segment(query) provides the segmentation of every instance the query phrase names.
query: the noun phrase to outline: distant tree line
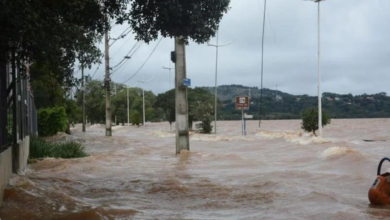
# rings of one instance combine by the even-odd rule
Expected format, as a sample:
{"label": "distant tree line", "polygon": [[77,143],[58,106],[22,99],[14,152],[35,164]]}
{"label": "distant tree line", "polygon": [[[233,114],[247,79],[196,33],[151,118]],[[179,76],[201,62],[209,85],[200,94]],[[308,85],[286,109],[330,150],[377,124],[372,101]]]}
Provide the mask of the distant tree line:
{"label": "distant tree line", "polygon": [[[385,118],[390,117],[390,98],[385,92],[374,94],[365,94],[353,96],[352,94],[323,93],[322,104],[324,110],[326,110],[331,118]],[[274,90],[264,89],[263,94],[262,103],[258,94],[260,90],[252,90],[251,93],[252,94],[250,108],[246,114],[254,115],[254,119],[258,119],[260,114],[260,108],[262,105],[262,119],[268,120],[275,119],[300,119],[302,110],[313,107],[316,108],[318,104],[318,97],[305,95],[293,95]],[[219,120],[237,120],[241,119],[241,112],[235,109],[235,102],[233,97],[238,96],[244,96],[249,95],[248,86],[245,90],[232,84],[231,86],[223,86],[226,94],[222,94],[217,97],[228,97],[228,99],[223,99],[223,105],[219,113]],[[211,91],[212,87],[204,88]],[[238,91],[241,93],[236,93]]]}

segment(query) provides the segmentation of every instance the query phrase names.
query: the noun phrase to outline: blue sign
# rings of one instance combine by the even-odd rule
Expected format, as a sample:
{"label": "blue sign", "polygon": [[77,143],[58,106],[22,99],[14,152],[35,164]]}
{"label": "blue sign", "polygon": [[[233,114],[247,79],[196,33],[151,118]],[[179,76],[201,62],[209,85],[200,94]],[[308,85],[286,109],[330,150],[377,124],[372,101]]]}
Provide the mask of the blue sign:
{"label": "blue sign", "polygon": [[183,85],[186,86],[191,86],[191,79],[183,79]]}

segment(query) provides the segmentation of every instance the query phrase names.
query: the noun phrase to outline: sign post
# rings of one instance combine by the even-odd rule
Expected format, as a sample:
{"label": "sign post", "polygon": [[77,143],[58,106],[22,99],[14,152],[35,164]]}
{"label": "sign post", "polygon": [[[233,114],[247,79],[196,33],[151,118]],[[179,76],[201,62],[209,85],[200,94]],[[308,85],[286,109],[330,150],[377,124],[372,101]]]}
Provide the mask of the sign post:
{"label": "sign post", "polygon": [[241,97],[236,97],[235,103],[236,109],[237,110],[241,110],[242,112],[242,134],[243,136],[246,135],[246,122],[244,114],[244,110],[248,110],[249,108],[249,97],[247,96],[243,96]]}

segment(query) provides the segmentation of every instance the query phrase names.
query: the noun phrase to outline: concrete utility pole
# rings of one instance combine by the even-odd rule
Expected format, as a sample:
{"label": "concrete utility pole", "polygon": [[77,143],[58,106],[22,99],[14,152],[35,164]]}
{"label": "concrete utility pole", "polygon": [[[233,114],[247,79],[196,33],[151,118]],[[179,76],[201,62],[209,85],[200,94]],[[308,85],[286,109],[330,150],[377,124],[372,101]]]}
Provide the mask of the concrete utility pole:
{"label": "concrete utility pole", "polygon": [[175,99],[176,121],[176,154],[180,154],[181,150],[190,150],[189,135],[188,105],[188,98],[187,87],[183,85],[183,81],[186,77],[186,68],[185,45],[183,37],[175,37],[175,51],[176,55],[175,72],[175,86],[176,84],[175,93]]}
{"label": "concrete utility pole", "polygon": [[84,66],[82,63],[81,67],[82,77],[82,132],[85,132],[86,130],[86,117],[85,112],[86,114],[85,109],[85,83],[84,70]]}
{"label": "concrete utility pole", "polygon": [[109,41],[108,26],[105,32],[105,77],[106,97],[106,136],[112,136],[111,121],[111,104],[110,99],[111,95],[110,90],[110,76],[109,57]]}
{"label": "concrete utility pole", "polygon": [[214,131],[216,135],[217,133],[217,107],[218,89],[217,79],[218,71],[218,57],[219,47],[227,46],[233,43],[235,41],[233,41],[228,44],[224,45],[219,45],[219,34],[217,30],[216,37],[216,44],[209,44],[208,42],[208,46],[211,46],[216,47],[216,58],[215,75],[215,111],[214,127]]}

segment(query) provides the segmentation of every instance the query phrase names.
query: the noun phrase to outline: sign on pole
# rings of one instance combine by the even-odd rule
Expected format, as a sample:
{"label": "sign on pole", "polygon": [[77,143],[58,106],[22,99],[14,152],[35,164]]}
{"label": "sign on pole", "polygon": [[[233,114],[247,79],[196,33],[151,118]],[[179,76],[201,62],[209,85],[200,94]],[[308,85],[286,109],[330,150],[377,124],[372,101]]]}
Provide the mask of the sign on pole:
{"label": "sign on pole", "polygon": [[183,85],[189,87],[191,86],[191,79],[189,79],[185,78],[184,80],[183,78]]}
{"label": "sign on pole", "polygon": [[242,135],[246,135],[246,122],[244,114],[244,110],[248,110],[249,108],[249,97],[247,96],[242,96],[240,97],[236,97],[235,102],[236,111],[237,110],[241,110],[242,112]]}
{"label": "sign on pole", "polygon": [[240,97],[236,97],[235,104],[236,110],[248,110],[249,108],[249,97],[247,96],[244,96]]}

